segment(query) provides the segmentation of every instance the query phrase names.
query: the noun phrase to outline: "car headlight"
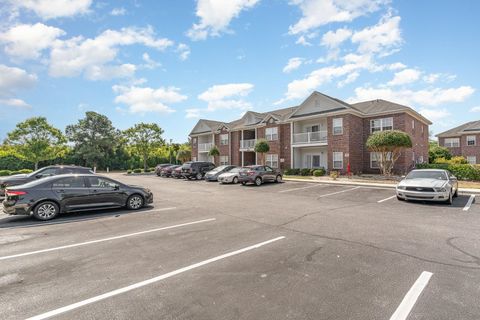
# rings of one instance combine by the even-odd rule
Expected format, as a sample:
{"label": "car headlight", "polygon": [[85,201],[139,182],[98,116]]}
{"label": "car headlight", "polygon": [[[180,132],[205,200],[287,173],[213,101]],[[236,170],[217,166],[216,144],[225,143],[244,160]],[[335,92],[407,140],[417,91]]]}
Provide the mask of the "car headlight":
{"label": "car headlight", "polygon": [[404,190],[406,190],[406,187],[404,186],[397,186],[397,189]]}
{"label": "car headlight", "polygon": [[447,191],[446,188],[442,187],[440,188],[435,188],[433,189],[437,192],[446,192]]}

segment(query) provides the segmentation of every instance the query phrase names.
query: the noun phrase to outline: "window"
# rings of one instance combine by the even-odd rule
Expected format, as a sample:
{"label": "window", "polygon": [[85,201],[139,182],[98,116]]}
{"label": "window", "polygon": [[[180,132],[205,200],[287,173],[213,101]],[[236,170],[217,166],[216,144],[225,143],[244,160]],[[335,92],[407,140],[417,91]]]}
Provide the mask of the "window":
{"label": "window", "polygon": [[424,163],[424,159],[423,156],[419,156],[418,159],[417,163]]}
{"label": "window", "polygon": [[266,128],[265,132],[266,136],[266,139],[270,141],[279,139],[278,138],[278,127],[269,127],[271,128]]}
{"label": "window", "polygon": [[467,136],[467,145],[470,146],[475,146],[476,144],[476,136]]}
{"label": "window", "polygon": [[229,160],[229,156],[220,156],[220,165],[228,165]]}
{"label": "window", "polygon": [[414,163],[416,159],[415,156],[415,152],[412,152],[412,160]]}
{"label": "window", "polygon": [[343,152],[333,152],[333,168],[336,169],[343,169]]}
{"label": "window", "polygon": [[[379,152],[371,152],[370,155],[370,168],[374,169],[376,168],[380,168],[380,164],[383,158],[381,153]],[[392,159],[392,155],[389,151],[389,153],[387,153],[387,161],[391,161]],[[414,153],[413,155],[413,159],[415,157]]]}
{"label": "window", "polygon": [[197,161],[197,157],[192,157],[192,161],[195,161],[193,162]]}
{"label": "window", "polygon": [[445,147],[459,147],[460,145],[460,139],[458,138],[446,138],[444,144]]}
{"label": "window", "polygon": [[371,131],[371,133],[373,133],[377,131],[380,131],[393,130],[393,118],[384,118],[380,119],[375,119],[370,121]]}
{"label": "window", "polygon": [[221,134],[220,137],[220,145],[228,145],[228,141],[229,139],[228,134]]}
{"label": "window", "polygon": [[338,135],[343,134],[343,118],[334,118],[333,121],[333,133],[334,135]]}
{"label": "window", "polygon": [[314,125],[306,127],[307,132],[318,132],[319,130],[319,125]]}
{"label": "window", "polygon": [[88,180],[91,187],[94,188],[103,188],[108,189],[115,188],[117,185],[118,184],[108,179],[101,177],[87,177]]}
{"label": "window", "polygon": [[312,168],[319,168],[320,166],[320,155],[313,155],[312,158]]}
{"label": "window", "polygon": [[85,182],[83,177],[70,177],[66,178],[63,178],[53,182],[52,184],[52,188],[85,188]]}
{"label": "window", "polygon": [[415,128],[415,120],[412,120],[412,130],[416,129]]}
{"label": "window", "polygon": [[468,163],[474,165],[472,164],[476,164],[476,156],[467,156],[467,161]]}
{"label": "window", "polygon": [[42,171],[40,171],[35,175],[39,176],[37,175],[44,177],[52,176],[56,174],[57,172],[57,168],[48,168]]}
{"label": "window", "polygon": [[197,142],[197,138],[193,138],[193,144],[196,144]]}
{"label": "window", "polygon": [[271,167],[274,168],[278,168],[278,155],[276,154],[267,154],[266,157],[266,165]]}

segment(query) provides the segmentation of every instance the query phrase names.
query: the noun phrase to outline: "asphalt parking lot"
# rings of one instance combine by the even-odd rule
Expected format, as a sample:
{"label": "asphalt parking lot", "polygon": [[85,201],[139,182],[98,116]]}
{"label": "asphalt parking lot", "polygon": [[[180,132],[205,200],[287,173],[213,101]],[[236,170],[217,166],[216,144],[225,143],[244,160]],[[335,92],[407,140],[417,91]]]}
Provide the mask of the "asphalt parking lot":
{"label": "asphalt parking lot", "polygon": [[64,215],[50,222],[38,222],[29,217],[10,217],[1,215],[0,223],[0,319],[6,319],[358,319],[480,319],[480,205],[474,202],[469,206],[470,195],[460,195],[452,205],[397,201],[392,189],[287,182],[256,187],[159,178],[155,176],[128,176],[113,173],[111,176],[126,183],[147,186],[154,192],[154,204],[140,211],[114,210]]}

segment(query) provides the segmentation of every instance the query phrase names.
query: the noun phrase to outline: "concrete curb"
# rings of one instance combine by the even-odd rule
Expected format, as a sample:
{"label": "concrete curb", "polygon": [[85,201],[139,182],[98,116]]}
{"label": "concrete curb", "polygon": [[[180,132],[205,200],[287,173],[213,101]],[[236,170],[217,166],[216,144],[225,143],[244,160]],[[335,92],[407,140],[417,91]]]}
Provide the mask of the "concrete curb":
{"label": "concrete curb", "polygon": [[[380,187],[392,189],[395,189],[396,185],[391,184],[373,183],[364,182],[346,181],[340,181],[314,180],[300,179],[284,177],[284,181],[306,182],[311,183],[331,184],[334,185],[348,185],[359,186]],[[459,188],[459,192],[464,193],[473,193],[480,194],[480,189],[463,188]]]}

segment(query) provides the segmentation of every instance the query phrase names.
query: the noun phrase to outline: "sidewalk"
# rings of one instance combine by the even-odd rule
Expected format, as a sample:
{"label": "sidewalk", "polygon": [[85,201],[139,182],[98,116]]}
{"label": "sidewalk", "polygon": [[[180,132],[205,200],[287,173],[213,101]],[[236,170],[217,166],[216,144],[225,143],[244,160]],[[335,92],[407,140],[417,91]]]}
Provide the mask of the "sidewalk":
{"label": "sidewalk", "polygon": [[[283,181],[292,181],[299,182],[316,183],[338,185],[350,185],[357,186],[378,187],[395,189],[397,183],[384,181],[384,183],[367,182],[363,181],[357,181],[354,179],[348,180],[344,179],[338,180],[316,179],[313,177],[308,177],[311,179],[305,179],[290,177],[284,177]],[[468,188],[459,188],[459,192],[464,193],[469,193],[469,194],[473,193],[480,194],[480,189]]]}

